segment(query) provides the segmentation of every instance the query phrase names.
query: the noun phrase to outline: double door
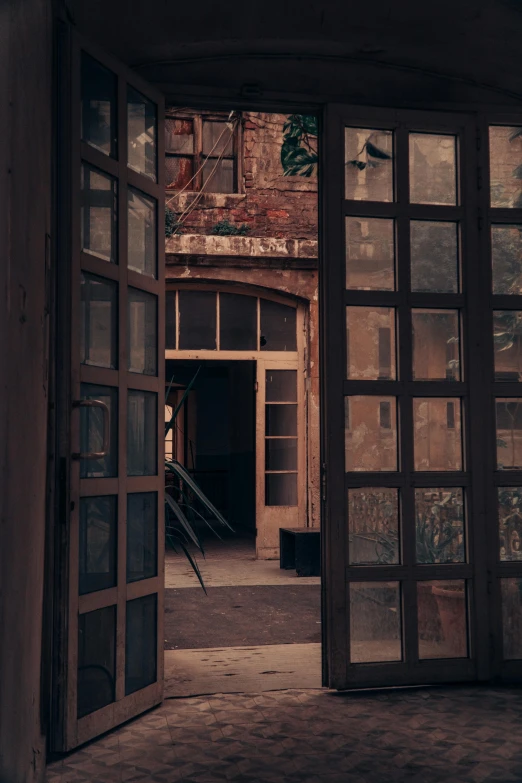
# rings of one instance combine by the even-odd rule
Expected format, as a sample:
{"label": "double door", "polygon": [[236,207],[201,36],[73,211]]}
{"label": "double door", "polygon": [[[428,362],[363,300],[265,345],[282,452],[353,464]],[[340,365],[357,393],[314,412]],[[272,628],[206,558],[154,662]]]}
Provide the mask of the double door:
{"label": "double door", "polygon": [[522,200],[521,196],[522,132],[519,119],[351,109],[333,106],[327,111],[324,140],[324,254],[322,267],[324,455],[327,488],[323,518],[325,593],[326,683],[338,688],[518,677],[522,674],[522,567],[520,550],[522,481],[520,325],[522,316]]}
{"label": "double door", "polygon": [[[322,236],[320,279],[322,317],[323,573],[324,684],[336,688],[519,677],[522,672],[522,342],[522,197],[522,120],[510,117],[478,120],[476,116],[357,110],[334,106],[325,111],[321,144]],[[61,242],[69,294],[64,341],[69,347],[65,435],[62,441],[64,558],[57,563],[59,591],[55,672],[53,749],[70,749],[161,702],[163,689],[164,283],[163,101],[160,95],[116,63],[75,40],[63,48],[71,78],[68,94],[70,155],[60,197],[70,242]],[[264,396],[257,434],[264,440],[265,470],[257,490],[271,526],[293,525],[304,490],[304,437],[292,410],[305,398],[301,368],[259,361],[257,380]]]}

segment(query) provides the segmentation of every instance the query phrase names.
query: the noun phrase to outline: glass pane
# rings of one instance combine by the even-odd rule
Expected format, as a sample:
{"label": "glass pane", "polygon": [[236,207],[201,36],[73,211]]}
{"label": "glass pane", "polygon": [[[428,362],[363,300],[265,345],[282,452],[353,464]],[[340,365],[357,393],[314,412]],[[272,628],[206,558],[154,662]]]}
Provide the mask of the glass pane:
{"label": "glass pane", "polygon": [[491,225],[493,294],[522,294],[522,225]]}
{"label": "glass pane", "polygon": [[522,487],[517,487],[505,488],[498,488],[499,537],[499,556],[501,561],[522,561]]}
{"label": "glass pane", "polygon": [[462,658],[468,656],[467,631],[467,613],[466,586],[464,580],[435,580],[417,582],[418,621],[419,659],[452,658]]}
{"label": "glass pane", "polygon": [[231,159],[223,159],[219,160],[211,158],[203,164],[202,171],[202,188],[205,192],[214,193],[232,193],[235,191],[234,184],[234,161]]}
{"label": "glass pane", "polygon": [[297,405],[291,404],[267,404],[265,407],[266,415],[265,417],[266,421],[265,435],[269,436],[297,436]]}
{"label": "glass pane", "polygon": [[457,563],[465,561],[464,523],[464,513],[463,490],[459,488],[420,488],[415,490],[416,559],[418,563]]}
{"label": "glass pane", "polygon": [[157,595],[153,594],[127,602],[126,607],[125,679],[125,696],[156,682],[157,677]]}
{"label": "glass pane", "polygon": [[127,583],[157,576],[157,528],[158,518],[157,495],[154,491],[146,493],[135,493],[127,495]]}
{"label": "glass pane", "polygon": [[345,471],[397,471],[397,427],[396,398],[392,397],[372,396],[353,396],[345,398]]}
{"label": "glass pane", "polygon": [[115,647],[116,625],[116,606],[111,606],[80,615],[78,619],[78,670],[77,693],[77,715],[79,719],[115,701]]}
{"label": "glass pane", "polygon": [[402,660],[401,606],[399,582],[351,582],[349,586],[350,598],[350,662],[354,664]]}
{"label": "glass pane", "polygon": [[158,432],[157,409],[157,397],[155,393],[135,390],[129,390],[128,395],[127,448],[127,475],[131,476],[148,475],[155,475],[157,471],[157,436]]}
{"label": "glass pane", "polygon": [[265,506],[298,506],[297,493],[297,473],[274,473],[265,475]]}
{"label": "glass pane", "polygon": [[117,262],[116,222],[117,218],[117,183],[113,178],[83,163],[81,172],[81,244],[82,250],[104,260],[113,263]]}
{"label": "glass pane", "polygon": [[496,433],[497,455],[497,466],[498,470],[511,469],[522,469],[522,398],[496,398]]}
{"label": "glass pane", "polygon": [[431,309],[412,309],[413,349],[413,380],[448,380],[457,381],[461,380],[460,367],[459,322],[459,315],[457,310],[439,310]]}
{"label": "glass pane", "polygon": [[522,310],[493,311],[494,364],[495,368],[495,381],[513,381],[520,382],[522,378]]}
{"label": "glass pane", "polygon": [[85,497],[80,499],[79,563],[79,591],[80,595],[116,586],[117,516],[117,496],[100,496],[98,497]]}
{"label": "glass pane", "polygon": [[415,292],[458,293],[459,289],[459,260],[457,223],[451,222],[443,222],[412,220],[410,224],[411,258],[411,290]]}
{"label": "glass pane", "polygon": [[461,407],[460,398],[414,398],[413,403],[414,429],[414,470],[419,471],[462,471]]}
{"label": "glass pane", "polygon": [[297,370],[271,370],[266,370],[266,402],[297,402]]}
{"label": "glass pane", "polygon": [[396,379],[395,325],[395,308],[381,307],[366,307],[352,306],[346,308],[347,342],[347,375],[348,379],[365,380],[382,379],[391,380]]}
{"label": "glass pane", "polygon": [[157,226],[156,201],[152,198],[139,191],[129,187],[128,192],[128,268],[149,276],[156,277],[157,271]]}
{"label": "glass pane", "polygon": [[157,153],[157,107],[154,103],[129,86],[127,90],[128,151],[128,166],[134,170],[156,181],[157,173],[156,157]]}
{"label": "glass pane", "polygon": [[456,137],[449,135],[439,135],[423,133],[410,133],[409,139],[410,147],[409,159],[410,171],[410,203],[453,205],[457,204],[456,173]]}
{"label": "glass pane", "polygon": [[129,287],[128,292],[128,371],[149,375],[157,375],[157,356],[158,350],[157,327],[157,297],[152,294],[133,288]]}
{"label": "glass pane", "polygon": [[176,291],[166,291],[166,297],[165,314],[166,324],[165,345],[166,349],[176,349],[177,318],[176,305]]}
{"label": "glass pane", "polygon": [[167,152],[175,152],[181,154],[188,154],[190,155],[194,153],[194,142],[193,119],[165,118],[165,148]]}
{"label": "glass pane", "polygon": [[504,578],[500,580],[501,585],[502,607],[503,651],[503,657],[508,660],[522,658],[522,579],[518,578]]}
{"label": "glass pane", "polygon": [[[81,384],[80,394],[82,399],[95,399],[104,402],[109,408],[110,427],[108,455],[100,459],[80,459],[80,478],[100,478],[118,476],[118,389],[90,384]],[[102,451],[105,421],[103,412],[101,408],[80,406],[80,449],[82,453]]]}
{"label": "glass pane", "polygon": [[399,563],[399,507],[398,490],[391,488],[378,488],[365,487],[348,490],[349,557],[350,565],[371,564],[379,564],[383,565]]}
{"label": "glass pane", "polygon": [[81,116],[82,140],[107,155],[116,156],[116,120],[117,80],[115,74],[110,71],[83,51],[81,57]]}
{"label": "glass pane", "polygon": [[216,306],[216,293],[208,291],[179,291],[179,331],[179,349],[207,349],[216,350],[216,333],[217,325]]}
{"label": "glass pane", "polygon": [[345,167],[346,171],[345,186],[345,198],[352,200],[366,200],[382,202],[393,202],[393,131],[375,130],[356,128],[345,128]]}
{"label": "glass pane", "polygon": [[225,293],[220,293],[220,350],[257,350],[257,301],[256,297]]}
{"label": "glass pane", "polygon": [[490,126],[489,131],[490,178],[491,206],[503,208],[522,207],[522,191],[520,182],[522,178],[522,127],[502,126]]}
{"label": "glass pane", "polygon": [[186,157],[167,155],[165,159],[165,186],[167,189],[178,190],[185,188],[190,189],[191,184],[194,191],[193,179],[194,173],[194,159]]}
{"label": "glass pane", "polygon": [[81,272],[81,341],[80,346],[81,362],[85,364],[113,369],[117,367],[117,355],[118,289],[116,283],[87,273]]}
{"label": "glass pane", "polygon": [[211,154],[218,158],[222,154],[226,156],[232,155],[233,149],[233,136],[232,125],[224,121],[219,121],[203,120],[203,136],[202,151],[205,156]]}
{"label": "glass pane", "polygon": [[297,471],[297,438],[267,438],[265,441],[265,469],[269,471]]}
{"label": "glass pane", "polygon": [[260,341],[260,347],[262,351],[297,351],[296,336],[296,309],[292,307],[261,298],[260,303],[260,326],[261,330]]}
{"label": "glass pane", "polygon": [[390,219],[346,217],[346,288],[360,290],[395,290],[395,258],[394,221]]}

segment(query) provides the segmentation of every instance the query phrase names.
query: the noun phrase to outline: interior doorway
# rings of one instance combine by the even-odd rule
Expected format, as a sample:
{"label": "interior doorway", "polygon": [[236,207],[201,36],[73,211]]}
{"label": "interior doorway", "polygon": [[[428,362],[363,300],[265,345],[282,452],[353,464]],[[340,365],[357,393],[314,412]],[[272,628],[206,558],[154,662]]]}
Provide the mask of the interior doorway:
{"label": "interior doorway", "polygon": [[182,393],[197,373],[196,383],[185,399],[184,406],[166,438],[166,458],[176,457],[191,474],[203,492],[230,523],[238,535],[249,539],[255,549],[256,518],[255,435],[255,361],[167,360],[166,374],[171,390],[166,402],[166,421],[170,416]]}

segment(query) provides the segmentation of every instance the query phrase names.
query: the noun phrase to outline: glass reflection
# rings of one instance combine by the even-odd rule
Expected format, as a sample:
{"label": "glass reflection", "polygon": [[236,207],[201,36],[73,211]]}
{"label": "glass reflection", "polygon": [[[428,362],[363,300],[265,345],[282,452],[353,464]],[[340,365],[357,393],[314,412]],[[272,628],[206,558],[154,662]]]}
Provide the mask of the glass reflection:
{"label": "glass reflection", "polygon": [[410,225],[411,259],[411,290],[415,292],[454,293],[459,292],[459,264],[457,223],[450,222],[411,220]]}
{"label": "glass reflection", "polygon": [[463,658],[468,656],[466,584],[464,580],[435,580],[417,582],[419,656],[420,660],[446,658]]}
{"label": "glass reflection", "polygon": [[498,494],[499,538],[499,557],[501,561],[522,561],[522,487],[502,487],[497,490]]}
{"label": "glass reflection", "polygon": [[348,379],[365,380],[393,380],[396,376],[395,336],[395,309],[384,307],[369,307],[351,306],[346,308],[347,338],[347,375]]}
{"label": "glass reflection", "polygon": [[522,174],[522,127],[502,126],[490,126],[489,131],[490,178],[490,186],[491,206],[498,208],[520,208],[522,204],[522,190],[520,181]]}
{"label": "glass reflection", "polygon": [[397,489],[380,487],[379,488],[365,487],[348,490],[349,554],[349,561],[350,565],[373,564],[379,564],[383,565],[399,563],[399,497]]}
{"label": "glass reflection", "polygon": [[462,471],[461,402],[459,398],[414,398],[413,403],[414,427],[414,470],[419,471]]}
{"label": "glass reflection", "polygon": [[346,127],[345,132],[345,198],[358,201],[363,200],[382,202],[393,202],[393,131],[375,130]]}
{"label": "glass reflection", "polygon": [[345,465],[346,471],[397,471],[397,428],[396,397],[368,396],[356,395],[345,398]]}
{"label": "glass reflection", "polygon": [[128,166],[138,172],[156,181],[157,132],[156,105],[131,87],[128,87],[127,100],[128,148]]}
{"label": "glass reflection", "polygon": [[351,582],[349,587],[350,603],[350,662],[354,664],[402,660],[402,618],[399,582]]}
{"label": "glass reflection", "polygon": [[416,559],[418,563],[453,563],[464,562],[465,558],[464,533],[464,511],[463,492],[461,488],[420,488],[415,490]]}
{"label": "glass reflection", "polygon": [[157,271],[157,228],[156,201],[152,198],[137,190],[129,187],[128,192],[128,268],[145,275],[156,277]]}
{"label": "glass reflection", "polygon": [[394,221],[390,219],[346,217],[346,287],[355,290],[395,290],[395,258]]}
{"label": "glass reflection", "polygon": [[81,170],[81,246],[83,251],[109,262],[117,263],[116,252],[117,243],[116,236],[117,205],[116,201],[117,183],[113,178],[100,172],[85,163]]}
{"label": "glass reflection", "polygon": [[409,141],[410,145],[410,203],[453,205],[457,204],[456,151],[456,137],[449,135],[439,135],[424,133],[410,133]]}

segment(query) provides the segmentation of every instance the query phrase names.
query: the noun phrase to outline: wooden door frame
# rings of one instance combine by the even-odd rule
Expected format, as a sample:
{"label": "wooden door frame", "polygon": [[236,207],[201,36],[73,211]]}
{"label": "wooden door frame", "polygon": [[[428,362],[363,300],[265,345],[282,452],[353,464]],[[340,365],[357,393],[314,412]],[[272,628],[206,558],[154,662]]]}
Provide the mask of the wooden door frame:
{"label": "wooden door frame", "polygon": [[[256,523],[266,507],[264,503],[264,485],[265,475],[264,430],[261,438],[260,416],[264,416],[264,399],[261,403],[259,372],[259,368],[267,366],[285,369],[295,369],[298,374],[298,471],[299,491],[298,526],[306,526],[309,509],[308,494],[305,490],[310,478],[309,473],[310,468],[307,458],[307,446],[309,434],[309,398],[306,388],[305,378],[306,374],[305,354],[309,337],[305,335],[305,324],[307,301],[295,296],[280,294],[276,291],[259,286],[221,281],[206,281],[168,279],[168,291],[193,290],[243,294],[296,307],[296,330],[297,348],[296,352],[272,351],[253,350],[190,349],[165,349],[165,359],[172,361],[253,361],[256,365],[255,417],[256,421],[255,444]],[[179,347],[180,326],[179,321],[179,308],[176,295],[176,342]],[[219,318],[216,318],[216,328],[219,333]]]}

